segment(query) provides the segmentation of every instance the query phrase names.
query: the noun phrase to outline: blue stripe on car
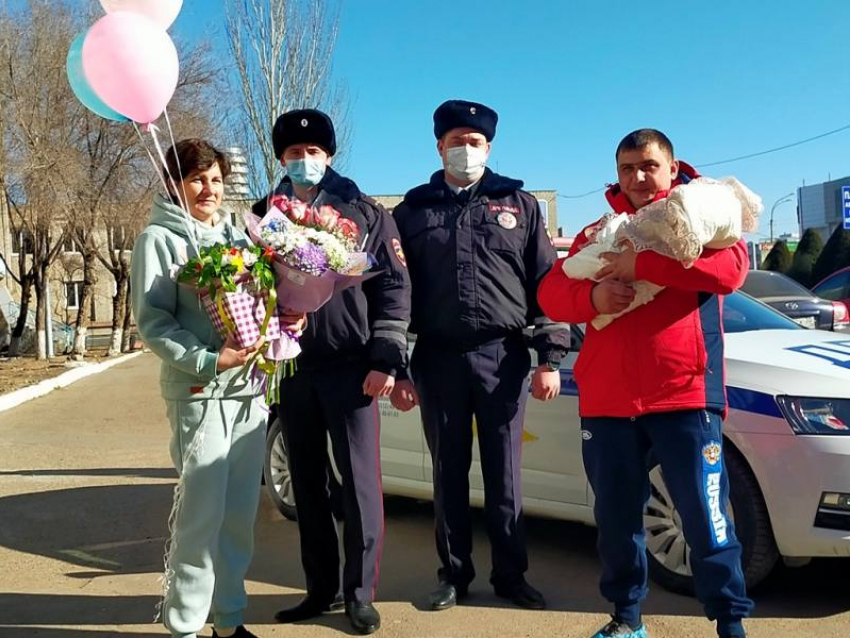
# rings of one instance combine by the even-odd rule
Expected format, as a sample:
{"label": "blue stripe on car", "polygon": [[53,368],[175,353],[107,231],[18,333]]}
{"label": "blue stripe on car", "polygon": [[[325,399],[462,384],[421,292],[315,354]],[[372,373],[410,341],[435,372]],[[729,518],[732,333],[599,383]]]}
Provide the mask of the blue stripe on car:
{"label": "blue stripe on car", "polygon": [[746,411],[766,416],[784,418],[777,404],[773,395],[746,389],[731,386],[727,386],[727,394],[730,408]]}
{"label": "blue stripe on car", "polygon": [[[773,395],[752,390],[731,386],[726,387],[729,407],[735,409],[771,417],[784,418],[776,403]],[[560,370],[561,378],[560,396],[578,396],[578,390],[572,370]]]}

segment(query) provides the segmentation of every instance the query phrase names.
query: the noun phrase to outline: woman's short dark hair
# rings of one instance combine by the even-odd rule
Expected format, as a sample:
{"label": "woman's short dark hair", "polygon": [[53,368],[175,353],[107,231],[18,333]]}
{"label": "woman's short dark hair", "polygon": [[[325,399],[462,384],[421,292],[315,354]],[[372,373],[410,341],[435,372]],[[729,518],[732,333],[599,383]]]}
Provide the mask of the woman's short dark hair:
{"label": "woman's short dark hair", "polygon": [[221,172],[223,180],[227,178],[231,171],[230,162],[225,154],[204,140],[196,138],[180,140],[165,153],[166,162],[165,177],[167,183],[170,175],[176,182],[181,181],[193,172],[198,170],[203,171],[207,170],[217,163]]}
{"label": "woman's short dark hair", "polygon": [[620,141],[615,153],[615,160],[619,158],[619,154],[624,151],[641,150],[654,143],[658,145],[661,150],[667,154],[670,160],[674,160],[674,152],[673,145],[669,138],[663,133],[657,129],[645,128],[631,132]]}

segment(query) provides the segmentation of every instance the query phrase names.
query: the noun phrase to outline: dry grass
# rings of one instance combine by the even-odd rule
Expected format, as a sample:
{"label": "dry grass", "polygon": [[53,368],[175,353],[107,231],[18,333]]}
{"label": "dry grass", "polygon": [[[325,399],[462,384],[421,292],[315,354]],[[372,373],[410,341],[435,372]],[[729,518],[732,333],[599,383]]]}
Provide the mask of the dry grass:
{"label": "dry grass", "polygon": [[[66,364],[73,362],[70,357],[63,355],[46,360],[36,360],[33,356],[7,357],[0,357],[0,394],[8,393],[40,382],[59,375],[72,368]],[[106,350],[95,350],[89,352],[85,358],[85,362],[96,363],[106,358]]]}

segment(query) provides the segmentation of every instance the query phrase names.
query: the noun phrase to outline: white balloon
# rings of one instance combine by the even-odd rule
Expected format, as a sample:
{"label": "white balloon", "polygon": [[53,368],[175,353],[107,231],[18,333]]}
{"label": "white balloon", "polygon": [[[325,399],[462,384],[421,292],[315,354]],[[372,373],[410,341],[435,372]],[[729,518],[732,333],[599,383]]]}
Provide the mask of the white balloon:
{"label": "white balloon", "polygon": [[183,0],[99,0],[107,14],[121,11],[145,15],[159,24],[166,29],[170,27],[178,15],[182,7]]}

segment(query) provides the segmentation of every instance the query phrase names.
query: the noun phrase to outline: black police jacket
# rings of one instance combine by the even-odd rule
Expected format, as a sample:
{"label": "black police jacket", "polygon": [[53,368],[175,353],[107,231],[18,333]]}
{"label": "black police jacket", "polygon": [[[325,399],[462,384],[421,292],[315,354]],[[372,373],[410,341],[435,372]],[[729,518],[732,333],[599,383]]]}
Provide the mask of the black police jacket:
{"label": "black police jacket", "polygon": [[393,212],[409,267],[412,286],[412,331],[422,338],[434,338],[461,348],[469,348],[516,332],[534,325],[533,343],[540,363],[559,362],[569,345],[568,325],[552,323],[539,308],[536,296],[537,286],[556,260],[556,253],[546,232],[537,200],[522,189],[523,182],[501,176],[487,169],[470,200],[464,205],[445,183],[443,170],[436,172],[428,183],[412,189]]}
{"label": "black police jacket", "polygon": [[[410,313],[410,283],[396,225],[391,215],[375,201],[361,193],[353,181],[340,175],[328,167],[319,187],[315,205],[331,205],[343,216],[355,222],[365,243],[362,248],[374,257],[377,263],[373,269],[381,273],[361,284],[336,293],[323,307],[308,316],[308,324],[300,341],[302,352],[296,362],[301,368],[317,368],[343,361],[366,360],[371,369],[394,375],[407,366],[407,331]],[[292,196],[292,184],[286,176],[273,193]],[[252,212],[260,218],[266,213],[268,197],[253,204]]]}

